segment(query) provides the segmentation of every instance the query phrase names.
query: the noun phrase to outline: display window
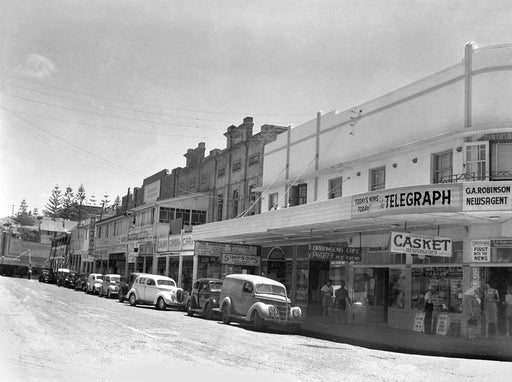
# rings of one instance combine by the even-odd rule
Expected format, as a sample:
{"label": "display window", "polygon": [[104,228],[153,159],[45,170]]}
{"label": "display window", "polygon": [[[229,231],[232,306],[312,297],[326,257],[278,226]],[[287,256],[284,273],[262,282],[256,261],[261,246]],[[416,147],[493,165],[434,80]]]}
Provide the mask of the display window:
{"label": "display window", "polygon": [[370,306],[380,306],[382,307],[386,305],[387,296],[385,295],[386,287],[386,277],[388,272],[388,268],[354,268],[353,293],[352,300],[355,305]]}
{"label": "display window", "polygon": [[406,272],[406,268],[401,268],[399,269],[389,269],[389,282],[388,307],[392,308],[403,309],[405,305],[405,294]]}
{"label": "display window", "polygon": [[221,270],[220,259],[219,257],[199,256],[198,260],[197,279],[202,278],[221,278]]}
{"label": "display window", "polygon": [[434,311],[460,313],[462,310],[462,295],[463,291],[462,284],[462,266],[455,266],[453,267],[418,267],[412,268],[412,290],[411,305],[413,309],[424,310],[424,296],[430,287],[432,288]]}

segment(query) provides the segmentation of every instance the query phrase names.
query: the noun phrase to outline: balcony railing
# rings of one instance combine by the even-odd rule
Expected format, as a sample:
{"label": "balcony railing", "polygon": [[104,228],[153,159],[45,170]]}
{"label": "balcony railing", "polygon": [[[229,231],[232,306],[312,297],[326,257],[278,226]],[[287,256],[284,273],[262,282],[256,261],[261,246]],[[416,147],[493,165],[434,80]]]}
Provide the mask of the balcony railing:
{"label": "balcony railing", "polygon": [[512,180],[512,170],[508,171],[504,171],[484,172],[479,172],[458,174],[454,174],[443,176],[439,176],[435,177],[433,183],[459,183],[466,182],[489,181],[508,181]]}

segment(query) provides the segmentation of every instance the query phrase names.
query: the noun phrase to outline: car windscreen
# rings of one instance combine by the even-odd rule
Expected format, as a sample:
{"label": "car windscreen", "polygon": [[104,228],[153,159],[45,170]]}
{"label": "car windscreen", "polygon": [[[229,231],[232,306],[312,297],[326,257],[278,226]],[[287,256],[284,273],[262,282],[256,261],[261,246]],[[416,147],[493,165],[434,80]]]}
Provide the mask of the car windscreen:
{"label": "car windscreen", "polygon": [[157,285],[160,286],[166,286],[175,287],[176,285],[174,281],[172,280],[166,280],[160,279],[162,280],[157,280]]}
{"label": "car windscreen", "polygon": [[100,281],[102,281],[103,277],[104,276],[97,276],[96,275],[95,280]]}
{"label": "car windscreen", "polygon": [[282,286],[270,284],[256,284],[255,287],[255,293],[264,294],[274,294],[286,297],[286,291],[284,287]]}
{"label": "car windscreen", "polygon": [[215,292],[220,292],[222,288],[223,283],[221,282],[211,282],[210,285],[210,291]]}
{"label": "car windscreen", "polygon": [[110,282],[120,282],[121,277],[119,276],[111,276],[110,280],[112,281]]}

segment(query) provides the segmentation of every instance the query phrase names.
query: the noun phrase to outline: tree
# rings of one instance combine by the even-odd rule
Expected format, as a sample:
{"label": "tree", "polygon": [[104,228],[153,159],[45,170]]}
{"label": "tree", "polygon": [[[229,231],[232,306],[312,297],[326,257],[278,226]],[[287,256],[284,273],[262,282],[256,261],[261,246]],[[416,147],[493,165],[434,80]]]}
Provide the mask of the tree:
{"label": "tree", "polygon": [[94,193],[90,196],[89,200],[89,204],[92,206],[96,206],[96,198]]}
{"label": "tree", "polygon": [[81,214],[83,205],[86,198],[86,193],[83,184],[80,184],[80,185],[77,192],[75,196],[75,202],[77,206],[78,212],[78,223],[80,223],[81,219]]}
{"label": "tree", "polygon": [[39,215],[39,211],[37,207],[35,207],[32,212],[32,215],[37,218]]}
{"label": "tree", "polygon": [[73,191],[71,187],[69,186],[68,186],[62,199],[62,206],[61,217],[67,219],[71,219],[75,213],[74,214],[75,207],[73,203],[74,197]]}
{"label": "tree", "polygon": [[118,213],[122,202],[121,203],[121,199],[119,195],[117,195],[114,201],[114,206],[116,210],[116,213]]}
{"label": "tree", "polygon": [[22,199],[21,203],[20,204],[18,212],[16,216],[18,217],[22,217],[28,215],[28,205],[25,199]]}
{"label": "tree", "polygon": [[58,185],[56,185],[52,191],[48,202],[45,207],[44,211],[45,215],[50,217],[55,218],[59,217],[62,207],[62,202],[61,191]]}
{"label": "tree", "polygon": [[108,203],[110,202],[109,197],[109,195],[108,194],[104,194],[102,201],[101,199],[102,204],[102,208],[104,209],[108,208]]}

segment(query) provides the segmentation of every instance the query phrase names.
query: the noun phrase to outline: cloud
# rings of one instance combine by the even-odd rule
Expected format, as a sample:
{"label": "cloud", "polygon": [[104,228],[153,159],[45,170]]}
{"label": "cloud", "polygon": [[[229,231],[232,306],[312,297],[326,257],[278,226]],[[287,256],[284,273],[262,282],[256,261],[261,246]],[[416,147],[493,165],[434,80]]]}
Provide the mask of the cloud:
{"label": "cloud", "polygon": [[16,67],[15,71],[20,74],[26,75],[40,79],[49,77],[56,72],[56,65],[49,59],[43,56],[36,54],[32,53],[27,56],[24,62]]}

